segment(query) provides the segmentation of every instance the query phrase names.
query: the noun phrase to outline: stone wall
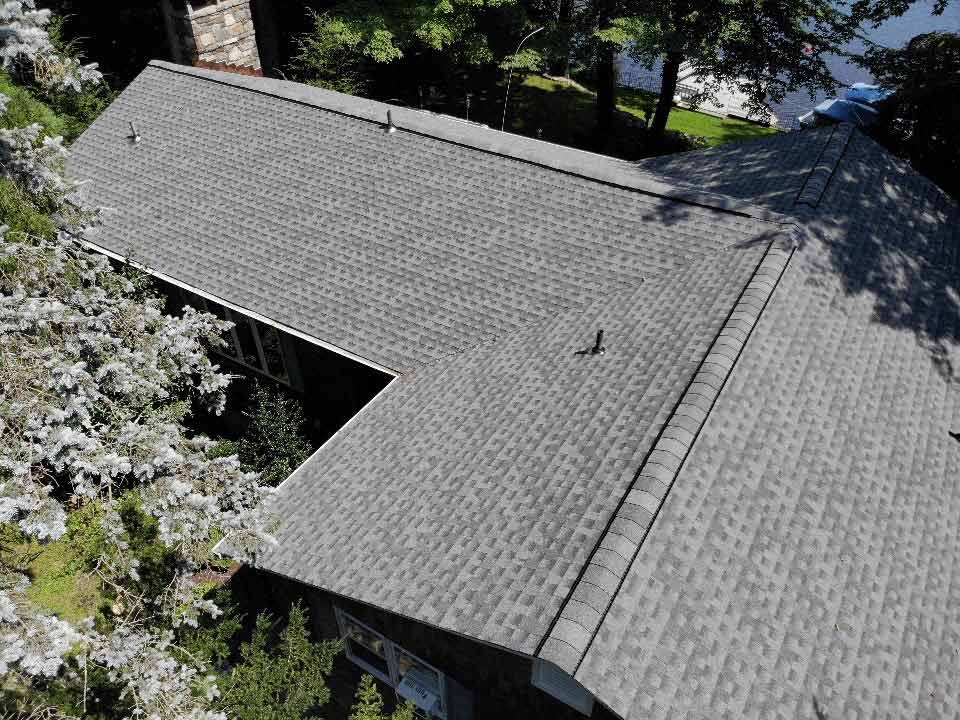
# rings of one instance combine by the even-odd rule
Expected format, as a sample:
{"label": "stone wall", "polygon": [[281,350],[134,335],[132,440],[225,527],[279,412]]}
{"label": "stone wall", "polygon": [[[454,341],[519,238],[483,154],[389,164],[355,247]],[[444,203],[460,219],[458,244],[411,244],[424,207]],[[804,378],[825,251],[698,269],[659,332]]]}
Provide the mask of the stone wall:
{"label": "stone wall", "polygon": [[162,0],[173,57],[177,62],[194,64],[198,61],[259,69],[261,68],[251,7],[251,0],[193,0],[189,3],[182,0]]}

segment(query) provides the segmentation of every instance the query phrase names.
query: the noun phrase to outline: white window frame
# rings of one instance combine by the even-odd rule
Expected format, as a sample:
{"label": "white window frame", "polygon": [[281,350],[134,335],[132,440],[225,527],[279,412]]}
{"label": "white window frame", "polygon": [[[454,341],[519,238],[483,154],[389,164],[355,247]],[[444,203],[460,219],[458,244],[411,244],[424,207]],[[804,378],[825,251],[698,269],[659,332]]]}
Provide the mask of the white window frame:
{"label": "white window frame", "polygon": [[577,710],[588,717],[592,715],[594,700],[593,695],[574,678],[552,663],[534,657],[532,671],[531,684],[560,701]]}
{"label": "white window frame", "polygon": [[[392,678],[397,676],[394,655],[391,642],[384,636],[350,615],[335,607],[335,613],[340,635],[344,642],[345,655],[352,662],[392,687],[397,686]],[[347,632],[346,621],[361,627],[366,631],[380,639],[383,645],[389,675],[384,675],[382,671],[356,655],[351,650],[350,643],[351,639]]]}
{"label": "white window frame", "polygon": [[[252,371],[265,376],[278,383],[292,388],[290,364],[280,341],[278,349],[287,377],[283,378],[275,375],[270,372],[263,349],[261,338],[256,323],[253,319],[239,313],[234,313],[231,309],[181,288],[177,288],[184,306],[190,305],[196,309],[205,312],[210,312],[210,305],[215,304],[222,309],[224,319],[234,324],[229,331],[236,354],[232,355],[226,352],[221,348],[212,348],[213,352],[234,362]],[[242,322],[247,323],[251,333],[261,367],[257,367],[246,362],[243,356],[243,350],[236,329],[236,325]],[[279,336],[280,330],[273,329]]]}
{"label": "white window frame", "polygon": [[[397,651],[404,653],[431,670],[437,675],[439,682],[439,692],[441,700],[441,713],[430,716],[446,720],[449,713],[446,678],[444,673],[412,652],[390,640],[381,633],[375,630],[335,605],[334,610],[341,638],[344,639],[345,656],[352,662],[390,686],[395,692],[400,682],[399,666],[397,658]],[[382,672],[351,652],[349,640],[346,630],[346,622],[357,625],[378,638],[383,644],[389,672],[389,677],[385,676]],[[426,717],[421,709],[417,708],[417,717]]]}

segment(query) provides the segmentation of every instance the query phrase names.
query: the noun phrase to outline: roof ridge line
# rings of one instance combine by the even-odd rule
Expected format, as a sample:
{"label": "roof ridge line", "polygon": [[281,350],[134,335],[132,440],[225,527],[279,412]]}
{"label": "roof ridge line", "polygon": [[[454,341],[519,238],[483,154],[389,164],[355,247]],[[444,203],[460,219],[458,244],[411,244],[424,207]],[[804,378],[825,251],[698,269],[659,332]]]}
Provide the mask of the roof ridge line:
{"label": "roof ridge line", "polygon": [[834,127],[809,173],[795,200],[794,205],[805,204],[812,208],[817,207],[845,152],[854,131],[854,125],[850,123],[840,123]]}
{"label": "roof ridge line", "polygon": [[153,59],[147,66],[327,111],[386,127],[386,110],[391,112],[397,131],[410,133],[574,176],[590,181],[719,212],[774,223],[781,222],[782,215],[737,198],[701,190],[696,187],[663,182],[637,166],[634,162],[490,128],[451,116],[389,104],[290,81],[263,77],[255,77],[182,65]]}
{"label": "roof ridge line", "polygon": [[[570,675],[575,675],[593,642],[701,430],[776,288],[796,248],[775,237],[771,242],[700,362],[696,372],[688,384],[626,490],[546,633],[534,652],[535,656],[552,662]],[[611,570],[609,561],[601,564],[594,559],[602,551],[620,556],[619,573]],[[605,607],[602,613],[594,609],[599,605]]]}

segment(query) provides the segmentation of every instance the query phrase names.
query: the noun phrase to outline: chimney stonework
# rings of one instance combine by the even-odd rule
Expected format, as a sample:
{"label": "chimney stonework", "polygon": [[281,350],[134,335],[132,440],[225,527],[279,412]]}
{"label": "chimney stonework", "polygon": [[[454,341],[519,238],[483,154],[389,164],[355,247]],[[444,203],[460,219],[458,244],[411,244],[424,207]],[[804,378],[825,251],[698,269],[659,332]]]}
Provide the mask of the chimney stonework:
{"label": "chimney stonework", "polygon": [[161,0],[173,59],[177,62],[186,64],[209,63],[221,66],[236,66],[257,70],[261,68],[251,7],[251,0],[193,0],[189,3],[182,0]]}

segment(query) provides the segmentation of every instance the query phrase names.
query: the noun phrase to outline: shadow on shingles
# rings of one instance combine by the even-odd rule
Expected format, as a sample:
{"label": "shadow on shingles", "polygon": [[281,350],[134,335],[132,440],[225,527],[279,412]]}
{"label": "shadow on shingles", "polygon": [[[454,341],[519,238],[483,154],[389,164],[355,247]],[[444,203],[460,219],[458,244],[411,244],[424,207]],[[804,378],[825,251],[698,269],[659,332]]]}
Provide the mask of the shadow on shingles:
{"label": "shadow on shingles", "polygon": [[[808,133],[799,133],[733,148],[674,156],[642,165],[645,171],[670,181],[669,167],[687,178],[700,178],[705,190],[727,194],[797,217],[804,230],[803,237],[816,236],[825,253],[819,267],[806,281],[813,286],[838,282],[846,296],[869,294],[873,304],[873,322],[914,333],[917,344],[927,352],[934,368],[946,382],[957,382],[960,370],[950,358],[960,345],[960,209],[955,201],[858,132],[854,134],[816,209],[794,203],[810,163],[800,162],[819,136]],[[787,152],[796,145],[797,153]]]}
{"label": "shadow on shingles", "polygon": [[812,703],[814,712],[817,720],[828,720],[828,717],[825,711],[820,705],[816,697],[817,696],[812,696]]}

